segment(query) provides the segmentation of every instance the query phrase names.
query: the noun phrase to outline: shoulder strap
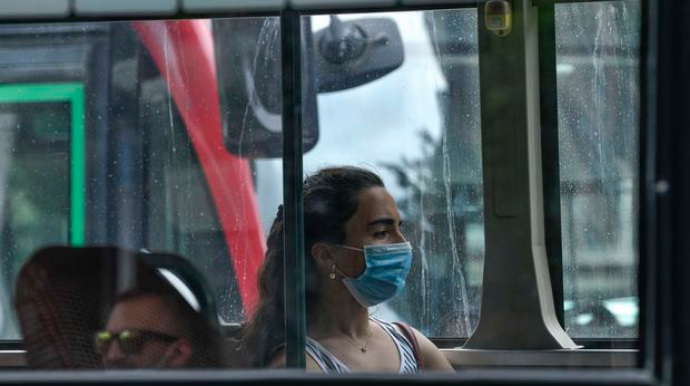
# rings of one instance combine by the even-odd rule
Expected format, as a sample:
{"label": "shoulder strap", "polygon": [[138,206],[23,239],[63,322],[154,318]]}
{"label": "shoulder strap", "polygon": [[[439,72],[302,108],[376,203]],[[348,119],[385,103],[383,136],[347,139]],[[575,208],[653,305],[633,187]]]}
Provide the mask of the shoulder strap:
{"label": "shoulder strap", "polygon": [[410,342],[412,346],[417,363],[420,371],[425,369],[424,359],[421,353],[419,346],[418,341],[414,332],[410,326],[402,322],[392,322],[395,326],[399,327],[406,337]]}

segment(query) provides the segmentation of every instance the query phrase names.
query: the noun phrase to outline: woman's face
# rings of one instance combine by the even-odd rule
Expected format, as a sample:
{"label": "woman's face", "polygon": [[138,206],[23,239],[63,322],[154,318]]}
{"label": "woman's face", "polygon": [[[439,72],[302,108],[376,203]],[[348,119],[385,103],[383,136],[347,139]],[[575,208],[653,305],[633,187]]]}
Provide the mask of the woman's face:
{"label": "woman's face", "polygon": [[[395,201],[385,188],[375,187],[362,191],[359,195],[359,203],[357,212],[345,223],[345,240],[343,244],[351,247],[362,248],[367,245],[399,243],[406,241],[401,229],[402,222],[396,206]],[[365,269],[364,253],[345,249],[339,249],[338,268],[349,277],[358,277]]]}

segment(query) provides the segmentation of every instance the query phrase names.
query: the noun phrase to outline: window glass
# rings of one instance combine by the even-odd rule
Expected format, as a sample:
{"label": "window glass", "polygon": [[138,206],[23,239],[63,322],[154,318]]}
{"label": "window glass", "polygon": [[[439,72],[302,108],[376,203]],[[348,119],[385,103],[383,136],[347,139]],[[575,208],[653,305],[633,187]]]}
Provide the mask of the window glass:
{"label": "window glass", "polygon": [[[0,153],[0,177],[2,212],[2,236],[0,243],[2,270],[2,294],[9,294],[16,275],[25,259],[38,247],[48,244],[65,244],[69,242],[70,230],[70,188],[69,184],[70,152],[70,104],[61,102],[5,103],[0,105],[0,142],[3,149]],[[9,298],[3,298],[0,320],[0,339],[16,339],[18,335],[9,308]],[[40,99],[38,94],[34,97]]]}
{"label": "window glass", "polygon": [[211,284],[216,295],[219,315],[224,322],[242,322],[245,318],[235,274],[215,207],[207,187],[207,183],[195,151],[186,132],[185,127],[175,107],[169,105],[170,98],[163,79],[158,77],[144,82],[142,89],[142,125],[148,129],[143,131],[146,175],[145,184],[148,190],[144,194],[144,220],[147,225],[144,229],[146,236],[144,247],[151,250],[174,251],[195,261],[199,269]]}
{"label": "window glass", "polygon": [[[224,125],[243,126],[255,111],[245,102],[246,115],[225,115],[222,103],[228,103],[219,80],[223,72],[239,71],[233,67],[215,66],[213,24],[208,20],[181,20],[17,25],[0,27],[0,151],[0,297],[0,340],[19,348],[17,340],[22,338],[30,368],[103,368],[101,348],[112,348],[114,339],[131,357],[143,353],[152,342],[163,346],[200,325],[213,324],[213,334],[200,333],[195,353],[202,357],[214,350],[234,349],[237,324],[247,320],[258,299],[257,275],[265,253],[265,218],[273,217],[282,200],[280,158],[281,134],[262,144],[262,150],[278,156],[274,164],[237,155],[226,144]],[[123,318],[121,303],[136,304],[141,295],[130,291],[172,291],[176,294],[164,299],[165,311],[152,304],[133,314],[141,319]],[[279,44],[267,44],[245,63],[259,63],[280,58]],[[160,362],[140,363],[143,367],[168,367],[176,361],[163,350],[150,357]],[[112,320],[144,323],[125,335],[126,325],[111,325]],[[262,93],[280,94],[280,84],[260,85]],[[232,103],[252,98],[239,86]],[[126,360],[116,360],[110,366],[138,365]],[[193,308],[191,323],[179,310]],[[225,365],[203,361],[193,366],[212,367]],[[103,346],[93,346],[100,331]],[[41,249],[52,246],[76,247],[72,249]],[[221,347],[204,345],[215,338]],[[260,130],[260,122],[245,131]],[[169,321],[169,325],[157,325],[159,319]]]}
{"label": "window glass", "polygon": [[[353,21],[364,28],[376,17],[395,21],[402,37],[405,60],[399,69],[370,83],[343,90],[318,94],[319,143],[303,157],[305,173],[309,174],[326,166],[349,165],[365,167],[380,174],[388,190],[395,199],[404,222],[403,231],[414,248],[413,266],[402,295],[370,309],[372,316],[391,321],[404,320],[431,337],[468,337],[478,323],[484,250],[483,229],[483,197],[480,134],[477,47],[477,14],[475,9],[352,15],[337,15],[343,21]],[[333,27],[333,20],[327,16],[313,16],[311,20],[313,30]]]}
{"label": "window glass", "polygon": [[[31,368],[108,366],[165,367],[178,362],[166,349],[189,332],[199,362],[180,362],[183,366],[222,367],[246,359],[236,354],[236,337],[221,338],[219,325],[249,320],[260,296],[257,280],[266,249],[265,239],[282,201],[281,62],[278,18],[246,18],[234,24],[228,20],[190,20],[0,26],[0,224],[0,340],[24,339]],[[324,46],[312,35],[304,37],[304,168],[306,175],[333,164],[367,167],[381,175],[402,216],[406,238],[413,245],[415,258],[402,294],[370,310],[375,318],[405,321],[431,338],[469,338],[479,322],[484,256],[484,213],[476,9],[336,15],[364,32],[386,19],[401,36],[402,65],[383,76],[371,68],[389,66],[392,57],[380,56],[381,63],[357,63],[377,75],[357,77],[357,68],[338,65],[339,55],[358,54],[357,46]],[[566,329],[574,338],[638,337],[637,265],[640,5],[635,0],[608,3],[556,4],[559,136]],[[338,35],[337,18],[328,15],[303,17],[303,28]],[[330,71],[323,71],[311,50],[331,50]],[[394,45],[385,32],[367,37],[368,44]],[[111,363],[101,361],[116,346],[125,356]],[[145,363],[128,361],[155,346]],[[263,284],[282,294],[281,282]],[[77,247],[36,252],[50,245]],[[32,254],[32,268],[17,274]],[[221,355],[222,363],[204,361],[208,356]],[[139,326],[130,325],[129,313],[139,318]],[[76,339],[57,333],[66,327]],[[79,247],[113,245],[121,249]],[[200,326],[214,331],[208,334],[193,329]],[[10,295],[18,296],[16,313]]]}
{"label": "window glass", "polygon": [[573,338],[632,338],[638,336],[639,316],[638,285],[638,226],[639,212],[638,191],[639,179],[640,43],[641,1],[613,1],[581,4],[556,4],[556,23],[559,142],[565,325],[567,331]]}

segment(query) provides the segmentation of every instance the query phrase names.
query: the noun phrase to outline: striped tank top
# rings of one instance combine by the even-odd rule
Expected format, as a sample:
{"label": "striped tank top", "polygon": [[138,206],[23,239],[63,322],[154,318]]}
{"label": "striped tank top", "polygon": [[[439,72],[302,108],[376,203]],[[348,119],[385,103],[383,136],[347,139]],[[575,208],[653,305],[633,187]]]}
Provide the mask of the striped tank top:
{"label": "striped tank top", "polygon": [[[381,327],[393,340],[396,346],[401,360],[400,363],[399,373],[403,374],[408,373],[415,373],[419,371],[418,364],[415,357],[412,343],[390,323],[374,318],[369,318]],[[317,341],[307,337],[306,340],[306,353],[314,360],[324,373],[351,373],[351,370]]]}

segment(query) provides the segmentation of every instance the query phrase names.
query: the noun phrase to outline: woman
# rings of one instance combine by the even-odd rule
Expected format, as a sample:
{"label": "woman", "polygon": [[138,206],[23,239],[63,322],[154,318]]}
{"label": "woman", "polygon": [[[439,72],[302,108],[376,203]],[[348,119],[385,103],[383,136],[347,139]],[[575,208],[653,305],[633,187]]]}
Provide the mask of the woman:
{"label": "woman", "polygon": [[[418,331],[371,318],[367,308],[390,299],[402,290],[412,259],[412,249],[400,230],[401,220],[394,200],[378,176],[364,169],[352,167],[325,168],[305,180],[304,187],[304,210],[306,294],[307,314],[307,370],[317,372],[341,373],[354,371],[377,372],[416,372],[422,369],[453,371],[452,367],[436,347]],[[284,220],[281,206],[268,236],[266,256],[259,279],[260,299],[254,318],[249,324],[244,339],[245,346],[254,356],[254,365],[280,367],[285,364],[284,339],[284,301],[283,256]]]}

